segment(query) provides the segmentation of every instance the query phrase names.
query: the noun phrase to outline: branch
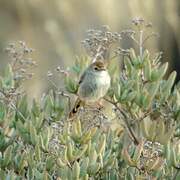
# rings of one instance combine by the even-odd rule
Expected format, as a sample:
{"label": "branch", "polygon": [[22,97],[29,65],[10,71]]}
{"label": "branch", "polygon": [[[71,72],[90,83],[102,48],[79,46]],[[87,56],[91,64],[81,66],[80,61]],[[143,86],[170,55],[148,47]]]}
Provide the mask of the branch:
{"label": "branch", "polygon": [[176,180],[177,177],[180,171],[180,169],[178,167],[177,170],[175,174],[174,175],[172,180]]}
{"label": "branch", "polygon": [[[26,120],[26,119],[22,113],[20,112],[12,101],[12,99],[9,103],[10,107],[16,111],[21,117],[25,122]],[[4,97],[6,100],[6,95],[0,88],[0,92]]]}
{"label": "branch", "polygon": [[71,109],[70,96],[63,91],[59,91],[59,90],[55,83],[49,78],[47,78],[48,80],[54,87],[57,91],[57,94],[62,96],[66,98],[67,98],[68,102],[68,106],[69,110]]}
{"label": "branch", "polygon": [[159,35],[153,32],[145,38],[142,43],[143,44],[150,38],[154,36],[158,37],[157,36]]}
{"label": "branch", "polygon": [[125,112],[121,109],[118,107],[120,106],[116,105],[118,104],[108,99],[104,98],[105,100],[115,106],[119,112],[123,115],[124,118],[123,119],[127,127],[127,128],[133,139],[134,144],[138,145],[139,143],[139,141],[135,135],[135,134],[130,125],[127,119],[128,119],[128,117]]}
{"label": "branch", "polygon": [[142,59],[143,53],[143,30],[141,30],[140,33],[139,46],[139,50],[140,50],[139,54],[141,59]]}

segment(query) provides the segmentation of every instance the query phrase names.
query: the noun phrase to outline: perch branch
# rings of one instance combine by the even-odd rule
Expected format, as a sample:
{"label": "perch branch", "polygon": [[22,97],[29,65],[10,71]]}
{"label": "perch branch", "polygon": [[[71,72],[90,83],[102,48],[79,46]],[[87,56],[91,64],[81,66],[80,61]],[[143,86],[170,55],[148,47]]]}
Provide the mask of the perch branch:
{"label": "perch branch", "polygon": [[125,123],[127,128],[133,139],[134,143],[134,144],[138,145],[139,143],[139,141],[135,135],[135,134],[130,125],[127,119],[128,119],[128,118],[125,112],[121,109],[118,107],[120,106],[116,105],[118,104],[108,99],[104,98],[105,100],[115,106],[118,111],[122,114],[124,118],[123,119]]}

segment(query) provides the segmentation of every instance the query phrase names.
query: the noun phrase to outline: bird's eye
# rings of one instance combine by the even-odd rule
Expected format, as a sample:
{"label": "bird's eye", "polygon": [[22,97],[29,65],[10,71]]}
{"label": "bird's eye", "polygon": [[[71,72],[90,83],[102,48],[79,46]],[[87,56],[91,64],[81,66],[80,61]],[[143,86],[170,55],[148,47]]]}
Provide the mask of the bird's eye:
{"label": "bird's eye", "polygon": [[94,70],[98,70],[98,68],[96,67],[94,67]]}

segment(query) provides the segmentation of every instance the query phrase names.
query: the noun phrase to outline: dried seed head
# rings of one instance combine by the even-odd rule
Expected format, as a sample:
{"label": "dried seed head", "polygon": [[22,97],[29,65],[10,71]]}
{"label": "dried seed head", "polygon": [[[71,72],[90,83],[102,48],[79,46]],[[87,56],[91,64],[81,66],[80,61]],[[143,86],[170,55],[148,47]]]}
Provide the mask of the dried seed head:
{"label": "dried seed head", "polygon": [[93,29],[88,30],[87,37],[82,43],[87,52],[93,59],[101,56],[101,58],[105,58],[104,57],[108,50],[109,51],[112,45],[113,44],[119,42],[119,41],[121,38],[121,34],[120,34],[117,32],[111,32],[109,27],[107,25],[103,25],[105,26],[102,26],[102,30],[91,30]]}
{"label": "dried seed head", "polygon": [[14,76],[14,80],[19,82],[18,83],[18,85],[21,81],[21,80],[23,81],[30,78],[33,74],[29,72],[30,68],[32,68],[37,65],[35,61],[32,58],[28,57],[33,51],[33,49],[29,48],[28,47],[24,41],[20,41],[16,43],[9,43],[6,49],[5,49],[8,55],[11,59],[11,65]]}
{"label": "dried seed head", "polygon": [[140,17],[137,17],[132,20],[132,24],[136,26],[143,25],[144,23],[144,19]]}
{"label": "dried seed head", "polygon": [[50,71],[47,72],[47,77],[52,77],[53,75],[54,74]]}
{"label": "dried seed head", "polygon": [[56,69],[57,72],[58,70],[58,73],[61,69],[59,65]]}
{"label": "dried seed head", "polygon": [[152,28],[152,23],[150,22],[146,24],[147,29],[148,28]]}

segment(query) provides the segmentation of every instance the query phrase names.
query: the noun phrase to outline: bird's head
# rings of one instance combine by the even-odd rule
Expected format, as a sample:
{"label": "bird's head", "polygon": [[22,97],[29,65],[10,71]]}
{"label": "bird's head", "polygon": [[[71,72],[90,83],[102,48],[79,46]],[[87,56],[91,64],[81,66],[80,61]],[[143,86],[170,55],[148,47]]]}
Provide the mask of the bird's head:
{"label": "bird's head", "polygon": [[98,72],[101,71],[106,71],[107,69],[107,64],[104,62],[99,60],[97,61],[96,61],[92,64],[90,66],[91,69],[94,69],[92,70]]}

